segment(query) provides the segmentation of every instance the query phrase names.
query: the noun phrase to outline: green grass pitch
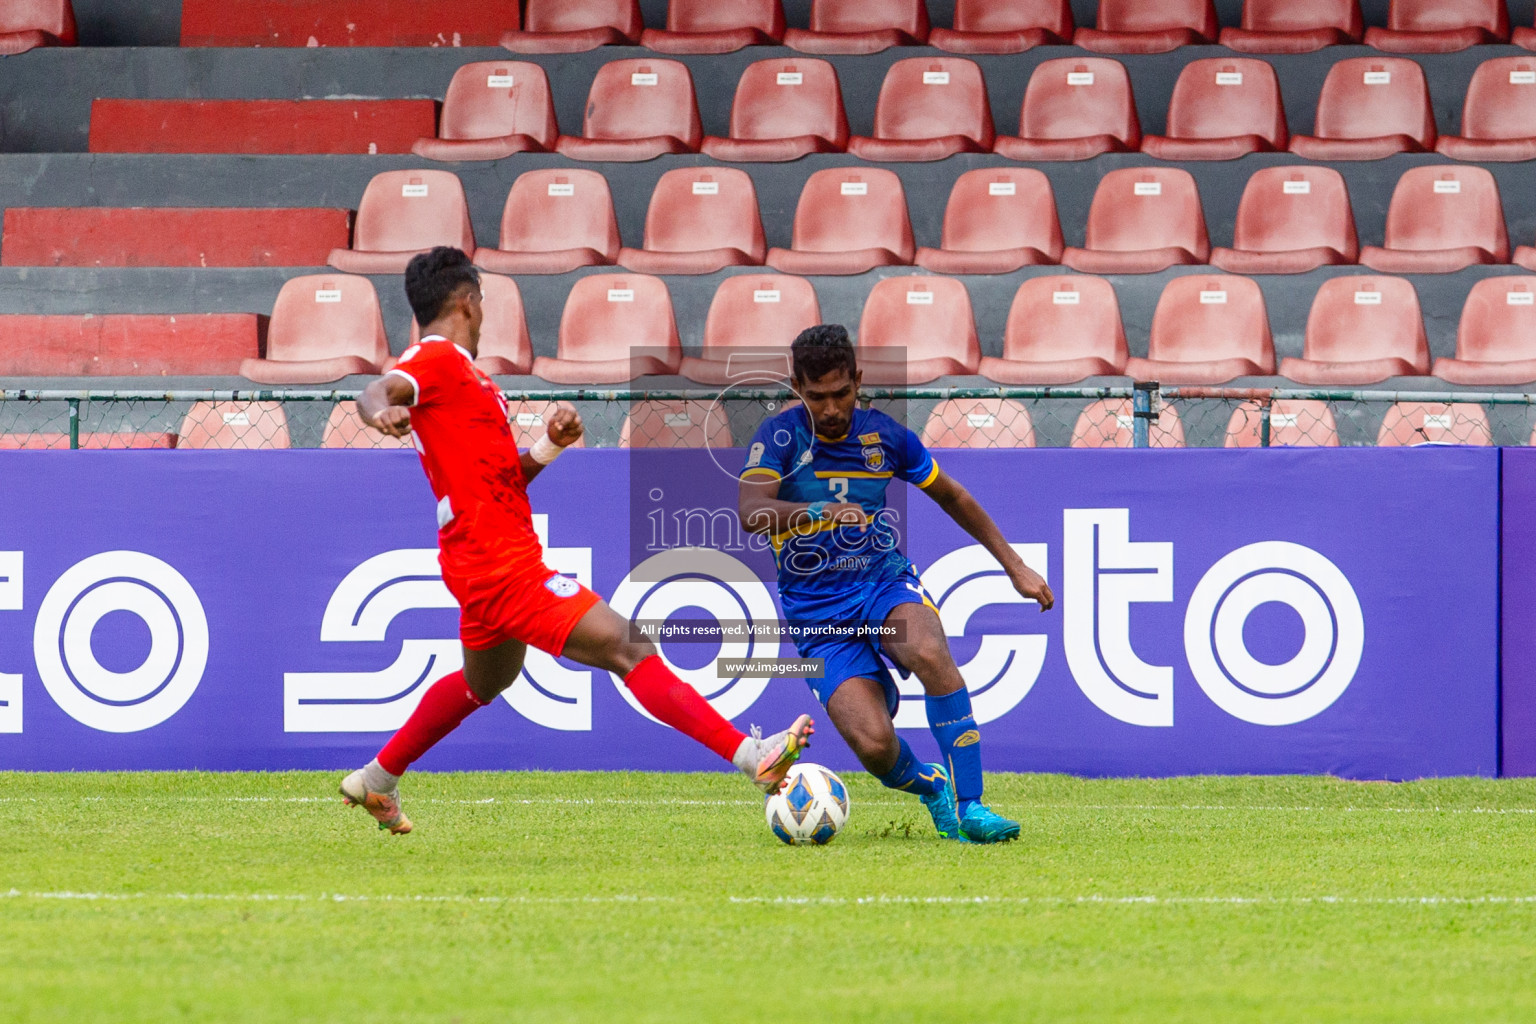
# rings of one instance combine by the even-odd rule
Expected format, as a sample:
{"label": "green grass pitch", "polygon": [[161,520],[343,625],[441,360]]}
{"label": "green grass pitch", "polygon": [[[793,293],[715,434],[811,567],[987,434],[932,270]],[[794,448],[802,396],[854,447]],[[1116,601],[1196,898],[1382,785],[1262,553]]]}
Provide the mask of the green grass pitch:
{"label": "green grass pitch", "polygon": [[1536,785],[1522,781],[1452,780],[1393,785],[1282,777],[1088,781],[1052,776],[991,776],[989,800],[1024,823],[1022,840],[1002,847],[968,847],[937,840],[920,806],[850,772],[852,819],[829,848],[786,848],[768,833],[759,802],[738,778],[724,775],[487,773],[410,776],[402,791],[417,831],[393,838],[333,796],[340,773],[0,775],[0,1021],[597,1021],[676,1022],[839,1021],[1178,1022],[1528,1022],[1536,1018]]}

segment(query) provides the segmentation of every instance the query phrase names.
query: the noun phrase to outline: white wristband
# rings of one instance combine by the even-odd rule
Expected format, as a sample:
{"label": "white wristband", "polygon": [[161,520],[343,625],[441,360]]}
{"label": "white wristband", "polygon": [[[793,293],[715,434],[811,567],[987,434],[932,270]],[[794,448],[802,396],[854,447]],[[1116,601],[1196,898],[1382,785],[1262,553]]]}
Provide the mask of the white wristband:
{"label": "white wristband", "polygon": [[534,460],[542,465],[551,464],[565,449],[551,440],[547,434],[538,439],[529,449],[529,454]]}

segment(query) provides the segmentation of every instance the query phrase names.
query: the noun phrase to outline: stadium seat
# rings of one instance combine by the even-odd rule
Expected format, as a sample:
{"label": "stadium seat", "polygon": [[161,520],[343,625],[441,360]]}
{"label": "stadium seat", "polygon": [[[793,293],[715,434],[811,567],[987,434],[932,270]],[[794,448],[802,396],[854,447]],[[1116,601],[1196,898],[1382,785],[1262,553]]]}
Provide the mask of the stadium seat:
{"label": "stadium seat", "polygon": [[928,416],[920,436],[924,445],[931,448],[1035,448],[1035,435],[1028,408],[1017,400],[997,398],[968,398],[942,400]]}
{"label": "stadium seat", "polygon": [[1474,265],[1510,262],[1509,243],[1497,184],[1488,170],[1480,167],[1422,166],[1405,171],[1394,189],[1386,223],[1384,247],[1366,246],[1361,251],[1360,262],[1382,273],[1448,273]]}
{"label": "stadium seat", "polygon": [[284,284],[275,301],[267,336],[266,358],[247,358],[240,364],[241,375],[260,384],[304,384],[332,382],[353,374],[379,374],[390,353],[379,302],[373,284],[365,277],[342,274],[322,274],[292,278]]}
{"label": "stadium seat", "polygon": [[723,386],[745,377],[787,380],[791,374],[788,346],[800,332],[821,322],[819,305],[813,285],[803,278],[787,275],[742,275],[725,278],[715,292],[705,324],[702,355],[682,358],[679,373],[694,382]]}
{"label": "stadium seat", "polygon": [[[412,0],[249,0],[232,4],[225,0],[182,0],[169,10],[180,10],[180,45],[184,47],[495,47],[503,32],[519,27],[518,4],[473,0],[434,0],[430,4]],[[142,18],[149,16],[143,5],[110,5],[92,10],[112,13],[114,18],[132,12]]]}
{"label": "stadium seat", "polygon": [[641,401],[633,404],[622,425],[619,444],[625,448],[705,448],[728,449],[734,444],[725,404],[698,400],[684,401]]}
{"label": "stadium seat", "polygon": [[1074,30],[1073,14],[1068,0],[956,0],[952,28],[934,27],[929,34],[928,44],[943,51],[961,54],[1010,54],[1023,52],[1040,45],[1070,45]]}
{"label": "stadium seat", "polygon": [[500,37],[500,45],[515,52],[533,54],[572,53],[592,50],[607,45],[637,45],[644,29],[638,0],[527,0],[522,30],[507,31]]}
{"label": "stadium seat", "polygon": [[[143,432],[82,432],[77,435],[77,447],[82,450],[123,449],[167,449],[176,447],[178,437],[176,433],[147,431]],[[66,450],[72,448],[68,433],[45,431],[30,431],[23,433],[0,433],[0,450]]]}
{"label": "stadium seat", "polygon": [[878,266],[911,264],[915,248],[902,181],[890,170],[866,168],[828,168],[812,173],[801,192],[795,214],[791,249],[770,248],[766,262],[779,271],[795,274],[859,274]]}
{"label": "stadium seat", "polygon": [[[1086,406],[1075,423],[1070,443],[1072,448],[1131,448],[1134,442],[1134,420],[1133,405],[1130,399],[1099,399]],[[1150,421],[1148,426],[1149,448],[1181,448],[1185,446],[1185,438],[1181,420],[1175,407],[1167,402],[1161,402],[1157,410],[1157,418]]]}
{"label": "stadium seat", "polygon": [[91,206],[50,208],[11,207],[4,211],[0,265],[13,266],[148,267],[185,266],[200,267],[325,266],[329,251],[350,241],[352,214],[346,209],[119,208]]}
{"label": "stadium seat", "polygon": [[1230,275],[1193,275],[1171,279],[1161,294],[1152,321],[1147,359],[1129,358],[1125,372],[1137,380],[1155,380],[1170,384],[1215,385],[1243,376],[1274,374],[1275,366],[1274,349],[1262,291],[1252,279]]}
{"label": "stadium seat", "polygon": [[[509,422],[515,442],[519,448],[527,449],[546,433],[545,424],[546,417],[556,409],[561,403],[545,400],[517,400],[509,403]],[[585,448],[586,438],[584,434],[579,437],[569,447]]]}
{"label": "stadium seat", "polygon": [[1358,0],[1244,0],[1240,28],[1222,28],[1218,42],[1230,49],[1247,53],[1296,54],[1311,52],[1330,46],[1361,42],[1364,22]]}
{"label": "stadium seat", "polygon": [[1030,168],[981,168],[965,172],[954,183],[945,209],[941,248],[918,247],[915,263],[938,274],[1006,274],[1027,265],[1059,263],[1064,244],[1050,180],[1040,171]]}
{"label": "stadium seat", "polygon": [[924,58],[900,60],[888,68],[877,99],[872,137],[854,136],[848,140],[848,151],[861,159],[879,161],[934,161],[962,152],[989,152],[993,146],[994,130],[984,77],[978,64],[960,57]]}
{"label": "stadium seat", "polygon": [[881,280],[871,290],[863,308],[857,340],[864,382],[873,385],[899,385],[924,383],[940,376],[974,374],[979,364],[980,350],[969,296],[962,281],[940,277],[894,277]]}
{"label": "stadium seat", "polygon": [[0,6],[0,55],[15,55],[40,46],[72,46],[77,44],[76,24],[70,0],[9,0]]}
{"label": "stadium seat", "polygon": [[1511,35],[1511,42],[1515,45],[1528,50],[1536,50],[1536,28],[1525,26],[1513,28]]}
{"label": "stadium seat", "polygon": [[1211,249],[1195,179],[1183,169],[1143,167],[1112,170],[1101,178],[1090,209],[1086,227],[1086,244],[1084,248],[1066,247],[1061,263],[1086,273],[1154,273],[1179,264],[1206,264]]}
{"label": "stadium seat", "polygon": [[1073,40],[1075,45],[1094,52],[1121,54],[1145,54],[1169,52],[1183,46],[1215,43],[1218,33],[1217,15],[1212,0],[1099,0],[1095,28],[1077,27]]}
{"label": "stadium seat", "polygon": [[1317,386],[1373,384],[1395,376],[1429,374],[1430,356],[1418,299],[1412,284],[1401,278],[1349,276],[1332,278],[1324,283],[1314,299],[1307,322],[1303,358],[1284,358],[1279,369],[1280,374],[1298,383]]}
{"label": "stadium seat", "polygon": [[620,236],[609,185],[599,172],[580,169],[554,168],[524,172],[513,182],[504,207],[497,249],[479,249],[473,258],[477,267],[499,273],[526,274],[564,274],[580,267],[613,264],[620,252]]}
{"label": "stadium seat", "polygon": [[785,19],[780,0],[668,0],[666,30],[645,29],[641,37],[641,45],[654,51],[672,54],[715,54],[733,52],[752,45],[777,45],[782,41],[785,30]]}
{"label": "stadium seat", "polygon": [[1467,88],[1461,116],[1461,136],[1440,136],[1435,147],[1437,152],[1455,159],[1479,162],[1512,162],[1536,159],[1536,59],[1525,57],[1502,57],[1484,61],[1477,67]]}
{"label": "stadium seat", "polygon": [[[475,364],[482,372],[492,375],[522,375],[531,372],[533,355],[520,291],[514,279],[496,274],[482,274],[481,279],[483,320]],[[410,345],[420,342],[420,325],[412,318],[410,326]]]}
{"label": "stadium seat", "polygon": [[1234,230],[1233,248],[1213,248],[1209,262],[1227,272],[1247,274],[1303,273],[1322,266],[1355,263],[1360,249],[1346,185],[1339,172],[1330,168],[1295,166],[1261,168],[1249,178],[1239,204]]}
{"label": "stadium seat", "polygon": [[1475,45],[1508,42],[1511,34],[1505,0],[1390,0],[1386,29],[1373,26],[1366,29],[1364,40],[1366,45],[1384,51],[1402,53],[1442,53],[1458,51]]}
{"label": "stadium seat", "polygon": [[846,148],[849,130],[838,77],[834,66],[826,61],[807,58],[762,60],[749,65],[742,73],[734,97],[728,138],[707,136],[700,147],[705,154],[717,160],[733,162],[778,162],[794,160],[811,153],[840,152]]}
{"label": "stadium seat", "polygon": [[1436,129],[1424,72],[1418,64],[1408,58],[1366,57],[1344,59],[1331,66],[1319,96],[1313,136],[1291,136],[1290,151],[1312,160],[1373,160],[1404,152],[1426,152],[1435,149]]}
{"label": "stadium seat", "polygon": [[409,153],[416,140],[436,132],[436,102],[429,99],[192,100],[100,98],[92,100],[87,148],[93,153],[325,154],[402,154]]}
{"label": "stadium seat", "polygon": [[1491,424],[1486,411],[1480,404],[1459,402],[1444,403],[1400,402],[1390,407],[1384,416],[1377,438],[1378,446],[1454,445],[1491,446],[1493,442]]}
{"label": "stadium seat", "polygon": [[617,261],[628,270],[654,274],[709,274],[728,266],[762,265],[767,250],[752,177],[737,168],[677,168],[661,175],[652,194],[646,218],[643,249],[622,248]]}
{"label": "stadium seat", "polygon": [[1104,153],[1136,151],[1143,139],[1129,77],[1123,65],[1113,59],[1088,57],[1046,60],[1036,67],[1029,80],[1021,105],[1019,135],[996,138],[993,151],[1009,159],[1024,161],[1052,161],[1085,160]]}
{"label": "stadium seat", "polygon": [[[1339,439],[1334,415],[1326,402],[1310,400],[1281,400],[1273,400],[1270,407],[1269,447],[1338,447]],[[1263,445],[1261,407],[1258,401],[1244,401],[1235,408],[1227,424],[1224,448],[1254,448]]]}
{"label": "stadium seat", "polygon": [[348,273],[371,274],[403,273],[411,258],[436,246],[456,246],[473,257],[475,245],[465,192],[459,179],[451,172],[436,170],[383,171],[371,179],[358,206],[352,247],[332,249],[327,261],[330,265]]}
{"label": "stadium seat", "polygon": [[1235,159],[1252,152],[1285,151],[1289,137],[1279,84],[1271,64],[1255,58],[1210,58],[1189,62],[1178,76],[1167,113],[1167,136],[1149,135],[1142,141],[1142,150],[1158,159],[1174,161]]}
{"label": "stadium seat", "polygon": [[1536,383],[1536,278],[1520,275],[1486,278],[1476,283],[1469,292],[1460,318],[1455,358],[1437,358],[1432,365],[1433,375],[1454,384],[1474,386],[1503,386]]}
{"label": "stadium seat", "polygon": [[927,40],[930,28],[925,0],[811,0],[809,31],[793,28],[785,31],[784,44],[802,52],[821,54],[872,54],[894,46],[923,45]]}
{"label": "stadium seat", "polygon": [[586,103],[582,137],[561,136],[556,146],[558,152],[573,159],[629,162],[649,160],[663,154],[696,152],[702,140],[702,129],[691,75],[685,63],[662,59],[634,59],[609,62],[601,67],[593,80]]}
{"label": "stadium seat", "polygon": [[1018,385],[1070,384],[1091,376],[1122,375],[1129,354],[1116,295],[1110,283],[1097,277],[1065,275],[1029,278],[1020,285],[1012,302],[1004,334],[1001,358],[983,356],[978,367],[982,375],[1001,384]]}
{"label": "stadium seat", "polygon": [[460,161],[500,159],[521,152],[553,152],[559,134],[545,69],[531,62],[490,61],[466,64],[455,72],[445,94],[437,136],[417,139],[410,152],[427,159]]}
{"label": "stadium seat", "polygon": [[404,438],[383,434],[365,424],[358,416],[355,401],[339,401],[331,410],[322,434],[321,447],[325,449],[369,449],[386,450],[415,449],[410,436]]}
{"label": "stadium seat", "polygon": [[534,374],[553,383],[577,385],[626,382],[643,375],[677,373],[680,356],[680,343],[668,288],[658,277],[636,274],[602,274],[578,279],[567,297],[559,329],[558,358],[536,357],[532,369]]}
{"label": "stadium seat", "polygon": [[255,314],[136,314],[112,313],[75,315],[0,314],[0,377],[41,376],[142,376],[232,375],[238,372],[243,359],[259,354],[259,317]]}
{"label": "stadium seat", "polygon": [[284,403],[279,402],[200,401],[194,404],[180,426],[176,447],[182,449],[286,449],[291,446]]}

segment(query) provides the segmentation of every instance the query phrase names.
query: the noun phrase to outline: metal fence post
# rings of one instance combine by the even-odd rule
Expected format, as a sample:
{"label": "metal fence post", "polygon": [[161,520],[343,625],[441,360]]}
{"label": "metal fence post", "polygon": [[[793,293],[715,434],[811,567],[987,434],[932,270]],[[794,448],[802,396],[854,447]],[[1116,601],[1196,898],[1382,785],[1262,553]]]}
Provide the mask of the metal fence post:
{"label": "metal fence post", "polygon": [[1271,402],[1267,400],[1260,403],[1260,426],[1259,434],[1261,447],[1266,448],[1271,446]]}
{"label": "metal fence post", "polygon": [[76,451],[79,447],[80,419],[80,399],[70,399],[68,403],[69,413],[68,417],[69,423],[69,448]]}
{"label": "metal fence post", "polygon": [[1133,448],[1145,448],[1150,447],[1149,424],[1157,419],[1157,408],[1159,383],[1154,382],[1136,382],[1133,387]]}

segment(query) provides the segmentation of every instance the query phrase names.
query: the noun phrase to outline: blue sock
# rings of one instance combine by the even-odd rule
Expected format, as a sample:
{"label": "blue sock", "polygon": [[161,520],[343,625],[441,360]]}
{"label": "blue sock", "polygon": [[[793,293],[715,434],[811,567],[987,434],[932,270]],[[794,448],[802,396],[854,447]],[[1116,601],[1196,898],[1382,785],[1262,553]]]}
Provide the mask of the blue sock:
{"label": "blue sock", "polygon": [[926,696],[925,702],[930,728],[952,777],[959,813],[963,816],[972,805],[980,802],[983,792],[980,735],[973,713],[968,690],[963,687],[952,693],[942,696]]}
{"label": "blue sock", "polygon": [[916,758],[905,739],[898,737],[900,749],[896,763],[890,771],[877,777],[885,787],[922,796],[930,796],[939,791],[942,783],[926,771],[926,766]]}

